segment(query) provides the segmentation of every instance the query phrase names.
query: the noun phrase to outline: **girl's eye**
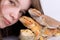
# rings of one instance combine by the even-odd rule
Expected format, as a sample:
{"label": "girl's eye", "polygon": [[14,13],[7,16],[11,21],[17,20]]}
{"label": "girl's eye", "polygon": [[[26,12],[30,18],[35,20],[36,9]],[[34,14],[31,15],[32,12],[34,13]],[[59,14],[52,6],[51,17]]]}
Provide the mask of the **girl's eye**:
{"label": "girl's eye", "polygon": [[11,0],[10,0],[10,4],[14,6],[15,6],[15,2]]}

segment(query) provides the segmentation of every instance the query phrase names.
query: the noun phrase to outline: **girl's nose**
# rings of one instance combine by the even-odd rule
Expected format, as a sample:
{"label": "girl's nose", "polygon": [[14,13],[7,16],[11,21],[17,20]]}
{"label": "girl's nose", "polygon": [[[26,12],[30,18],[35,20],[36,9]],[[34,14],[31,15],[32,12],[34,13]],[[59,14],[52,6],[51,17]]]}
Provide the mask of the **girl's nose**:
{"label": "girl's nose", "polygon": [[19,19],[18,18],[18,16],[20,15],[11,13],[10,16],[12,19],[13,20]]}

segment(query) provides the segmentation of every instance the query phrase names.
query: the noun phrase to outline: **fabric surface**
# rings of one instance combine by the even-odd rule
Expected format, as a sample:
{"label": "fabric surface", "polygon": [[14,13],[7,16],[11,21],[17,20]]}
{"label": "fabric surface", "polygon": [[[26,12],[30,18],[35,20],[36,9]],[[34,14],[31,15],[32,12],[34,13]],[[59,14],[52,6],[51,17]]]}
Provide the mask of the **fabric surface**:
{"label": "fabric surface", "polygon": [[14,36],[10,36],[8,37],[4,37],[3,40],[19,40],[18,37]]}

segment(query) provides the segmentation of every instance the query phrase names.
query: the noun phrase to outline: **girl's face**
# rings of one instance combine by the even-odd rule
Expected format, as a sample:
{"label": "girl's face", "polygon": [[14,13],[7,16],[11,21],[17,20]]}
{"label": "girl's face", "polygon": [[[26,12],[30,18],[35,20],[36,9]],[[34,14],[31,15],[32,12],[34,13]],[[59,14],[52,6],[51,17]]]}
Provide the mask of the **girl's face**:
{"label": "girl's face", "polygon": [[0,4],[0,28],[4,28],[13,24],[17,22],[18,20],[18,19],[21,15],[20,11],[24,11],[28,9],[30,5],[30,0],[2,0]]}

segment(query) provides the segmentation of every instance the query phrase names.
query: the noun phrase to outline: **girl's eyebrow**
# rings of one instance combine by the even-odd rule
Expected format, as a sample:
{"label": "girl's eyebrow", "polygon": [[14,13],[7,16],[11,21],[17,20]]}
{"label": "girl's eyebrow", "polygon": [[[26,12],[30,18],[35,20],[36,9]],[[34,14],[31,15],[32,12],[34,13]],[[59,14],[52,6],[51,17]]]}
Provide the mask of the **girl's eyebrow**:
{"label": "girl's eyebrow", "polygon": [[19,3],[19,1],[17,0],[11,0],[15,2],[15,3]]}

